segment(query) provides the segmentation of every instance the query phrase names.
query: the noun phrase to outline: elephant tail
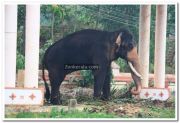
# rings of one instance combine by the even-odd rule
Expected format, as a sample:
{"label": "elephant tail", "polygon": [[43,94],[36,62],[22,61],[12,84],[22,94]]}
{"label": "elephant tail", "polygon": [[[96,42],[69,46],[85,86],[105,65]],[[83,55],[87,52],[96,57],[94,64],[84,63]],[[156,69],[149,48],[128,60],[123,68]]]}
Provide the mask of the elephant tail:
{"label": "elephant tail", "polygon": [[46,91],[45,94],[45,98],[48,102],[50,98],[50,92],[48,84],[46,81],[45,74],[45,64],[43,59],[42,68],[42,77],[44,81]]}

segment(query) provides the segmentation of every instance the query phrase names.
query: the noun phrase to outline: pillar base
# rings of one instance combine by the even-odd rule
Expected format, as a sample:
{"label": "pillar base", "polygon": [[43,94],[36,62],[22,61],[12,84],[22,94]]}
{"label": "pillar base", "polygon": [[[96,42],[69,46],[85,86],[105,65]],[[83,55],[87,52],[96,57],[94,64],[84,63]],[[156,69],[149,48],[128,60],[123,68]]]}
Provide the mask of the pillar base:
{"label": "pillar base", "polygon": [[139,96],[140,96],[141,99],[146,99],[157,100],[166,101],[170,96],[170,90],[167,88],[142,88],[142,89]]}
{"label": "pillar base", "polygon": [[44,89],[42,88],[5,88],[5,105],[43,105],[44,99]]}

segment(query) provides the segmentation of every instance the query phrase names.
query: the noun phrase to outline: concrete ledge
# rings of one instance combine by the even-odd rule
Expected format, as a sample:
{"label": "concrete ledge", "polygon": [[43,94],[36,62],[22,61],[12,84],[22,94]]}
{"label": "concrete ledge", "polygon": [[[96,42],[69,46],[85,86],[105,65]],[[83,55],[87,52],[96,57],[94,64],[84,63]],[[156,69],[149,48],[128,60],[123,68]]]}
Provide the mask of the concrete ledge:
{"label": "concrete ledge", "polygon": [[44,89],[36,88],[5,88],[5,105],[43,105],[44,101]]}
{"label": "concrete ledge", "polygon": [[170,93],[169,89],[163,88],[142,88],[142,89],[139,96],[140,96],[141,99],[145,99],[158,100],[164,101],[168,99],[170,97]]}

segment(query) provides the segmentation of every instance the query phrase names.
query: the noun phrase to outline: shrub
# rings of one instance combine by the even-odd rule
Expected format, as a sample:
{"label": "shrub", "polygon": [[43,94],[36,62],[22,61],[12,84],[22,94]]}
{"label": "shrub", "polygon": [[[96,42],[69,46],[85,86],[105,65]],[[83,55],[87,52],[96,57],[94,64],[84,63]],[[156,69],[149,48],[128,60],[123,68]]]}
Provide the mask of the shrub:
{"label": "shrub", "polygon": [[43,58],[44,54],[49,46],[53,44],[53,41],[51,40],[47,40],[45,44],[40,48],[39,53],[39,59],[40,63],[39,63],[40,65]]}
{"label": "shrub", "polygon": [[93,78],[92,71],[90,70],[81,70],[80,73],[83,77],[83,80],[80,80],[78,83],[79,86],[84,87],[88,87],[92,85],[93,85],[94,81],[94,76]]}
{"label": "shrub", "polygon": [[17,51],[16,64],[16,70],[20,69],[24,69],[25,67],[25,58],[22,54]]}
{"label": "shrub", "polygon": [[129,72],[128,66],[126,62],[124,62],[126,61],[120,58],[116,60],[116,62],[120,67],[120,71],[123,72]]}

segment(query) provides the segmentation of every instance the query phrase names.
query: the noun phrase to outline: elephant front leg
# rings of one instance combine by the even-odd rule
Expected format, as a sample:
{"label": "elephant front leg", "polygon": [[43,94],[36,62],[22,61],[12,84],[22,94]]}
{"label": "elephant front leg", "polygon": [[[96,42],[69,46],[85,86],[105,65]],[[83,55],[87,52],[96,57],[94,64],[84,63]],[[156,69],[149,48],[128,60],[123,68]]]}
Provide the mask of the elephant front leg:
{"label": "elephant front leg", "polygon": [[106,72],[107,70],[105,68],[101,68],[101,69],[94,72],[94,81],[95,79],[94,88],[94,98],[100,98],[101,96],[101,94],[103,86],[105,80]]}
{"label": "elephant front leg", "polygon": [[108,100],[110,95],[110,83],[112,74],[111,76],[111,70],[110,65],[107,70],[106,77],[105,75],[105,80],[103,86],[103,92],[102,99],[104,100]]}

